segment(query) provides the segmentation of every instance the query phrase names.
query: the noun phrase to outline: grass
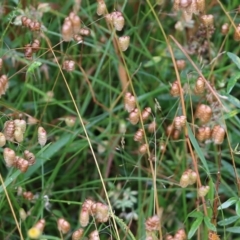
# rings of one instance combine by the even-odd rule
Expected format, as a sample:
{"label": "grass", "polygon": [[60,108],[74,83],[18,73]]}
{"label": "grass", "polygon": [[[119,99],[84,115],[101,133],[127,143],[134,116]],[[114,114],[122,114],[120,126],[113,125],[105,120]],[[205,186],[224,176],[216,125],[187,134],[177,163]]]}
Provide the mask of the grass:
{"label": "grass", "polygon": [[[1,181],[0,192],[0,238],[13,240],[18,239],[30,239],[27,233],[40,219],[45,219],[46,225],[39,239],[71,239],[72,233],[80,227],[79,215],[86,198],[109,205],[110,219],[104,223],[98,223],[95,218],[90,218],[90,222],[83,230],[86,239],[92,231],[97,230],[101,239],[167,239],[167,235],[174,235],[180,229],[184,228],[188,239],[217,239],[234,240],[239,239],[240,200],[239,123],[239,43],[232,38],[239,22],[238,1],[206,1],[205,13],[214,15],[214,32],[211,38],[206,36],[207,49],[201,49],[200,37],[194,39],[200,23],[200,16],[193,15],[193,28],[185,28],[181,31],[176,30],[175,24],[179,21],[184,22],[181,13],[173,14],[172,1],[105,1],[109,12],[120,9],[125,19],[125,28],[118,33],[101,17],[96,14],[97,1],[83,0],[79,5],[73,1],[53,1],[48,5],[42,5],[46,12],[41,12],[38,7],[39,1],[4,1],[0,4],[1,20],[0,56],[3,60],[2,74],[8,75],[9,88],[0,100],[0,120],[2,132],[6,121],[19,118],[19,114],[28,122],[23,142],[19,143],[9,141],[1,150],[2,155],[5,147],[13,149],[20,157],[26,148],[36,155],[36,163],[23,173],[15,168],[7,168],[3,159],[0,164]],[[216,145],[212,142],[201,143],[195,138],[200,121],[193,116],[198,104],[209,104],[206,94],[196,95],[193,91],[196,79],[202,75],[206,80],[206,91],[216,97],[213,117],[206,126],[220,125],[227,131],[222,145]],[[76,8],[83,25],[91,29],[91,35],[84,38],[84,43],[62,42],[61,28],[65,17]],[[151,107],[152,113],[147,122],[143,122],[142,117],[137,125],[132,125],[129,121],[123,102],[126,91],[131,92],[137,99],[137,107],[140,112],[147,107]],[[175,117],[182,115],[187,116],[187,123],[175,140],[166,133],[166,129],[173,121]],[[197,183],[182,189],[179,183],[182,175],[188,168],[197,172]],[[27,60],[24,56],[24,46],[37,38],[41,41],[40,50],[33,55],[33,60]],[[22,15],[41,21],[42,26],[41,31],[33,32],[20,24]],[[148,143],[147,153],[143,155],[138,150],[140,143],[134,141],[134,135],[139,128],[145,129],[142,143]],[[146,232],[145,226],[147,219],[155,215],[159,216],[160,222],[157,231]],[[130,35],[130,45],[127,51],[121,53],[116,36]],[[62,217],[71,225],[69,233],[63,234],[58,230],[57,220]],[[42,148],[38,143],[38,126],[43,126],[47,133],[47,143]],[[183,89],[178,97],[173,97],[170,93],[171,85],[175,80]],[[68,72],[62,69],[62,63],[66,60],[73,60],[76,66],[74,71]],[[202,185],[211,187],[206,197],[198,197],[198,190]],[[176,59],[184,59],[187,67],[182,71],[177,70]],[[221,32],[221,25],[226,22],[231,25],[229,33],[224,36]],[[71,116],[77,122],[71,127],[66,125],[66,116]],[[31,191],[34,196],[34,200],[28,200],[23,197],[22,192]],[[154,132],[148,132],[148,125],[155,120],[157,126]],[[19,214],[21,208],[28,216],[22,220]],[[197,45],[195,52],[191,53],[189,48]],[[30,124],[31,118],[36,118],[36,124]],[[166,151],[161,151],[161,146],[166,146]]]}

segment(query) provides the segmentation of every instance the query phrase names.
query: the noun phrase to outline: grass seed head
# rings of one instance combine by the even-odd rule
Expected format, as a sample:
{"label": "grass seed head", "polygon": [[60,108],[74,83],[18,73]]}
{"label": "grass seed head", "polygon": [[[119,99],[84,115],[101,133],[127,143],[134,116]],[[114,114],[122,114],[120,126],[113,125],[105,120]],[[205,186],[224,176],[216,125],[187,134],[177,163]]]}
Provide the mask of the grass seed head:
{"label": "grass seed head", "polygon": [[31,21],[31,23],[29,25],[29,29],[32,31],[40,31],[41,27],[41,23],[37,21]]}
{"label": "grass seed head", "polygon": [[83,37],[77,34],[76,33],[73,37],[74,40],[79,43],[83,42]]}
{"label": "grass seed head", "polygon": [[34,196],[34,194],[30,191],[25,191],[27,192],[23,192],[22,195],[24,198],[25,199],[29,201],[33,200]]}
{"label": "grass seed head", "polygon": [[72,236],[72,240],[81,240],[84,233],[84,230],[81,228],[79,228],[79,229],[73,232]]}
{"label": "grass seed head", "polygon": [[0,71],[1,71],[3,63],[3,59],[1,57],[0,59]]}
{"label": "grass seed head", "polygon": [[236,41],[240,41],[240,25],[239,23],[234,32],[234,40]]}
{"label": "grass seed head", "polygon": [[20,127],[23,133],[25,132],[26,128],[26,121],[22,119],[14,119],[15,128],[16,127]]}
{"label": "grass seed head", "polygon": [[17,169],[18,169],[23,173],[27,171],[29,166],[28,161],[18,156],[16,156],[16,159],[14,164]]}
{"label": "grass seed head", "polygon": [[195,94],[202,94],[204,92],[205,88],[205,82],[203,78],[201,77],[199,77],[196,82],[195,85],[194,90]]}
{"label": "grass seed head", "polygon": [[47,140],[47,133],[44,128],[40,126],[38,129],[38,142],[41,146],[42,147],[46,144]]}
{"label": "grass seed head", "polygon": [[92,231],[89,235],[89,240],[100,240],[99,234],[97,230]]}
{"label": "grass seed head", "polygon": [[15,151],[9,148],[4,148],[3,153],[3,157],[5,161],[7,167],[9,167],[14,166],[16,158],[16,156]]}
{"label": "grass seed head", "polygon": [[64,41],[68,42],[72,40],[73,34],[73,29],[71,20],[67,19],[66,18],[62,27],[62,33],[63,41]]}
{"label": "grass seed head", "polygon": [[142,117],[143,121],[146,121],[149,117],[151,114],[151,108],[150,107],[146,107],[142,112]]}
{"label": "grass seed head", "polygon": [[25,45],[25,50],[24,55],[27,60],[32,60],[32,56],[33,52],[31,45],[32,44],[29,44]]}
{"label": "grass seed head", "polygon": [[228,23],[224,23],[221,28],[221,32],[223,35],[227,35],[229,31],[229,24]]}
{"label": "grass seed head", "polygon": [[64,234],[68,233],[70,229],[70,223],[63,218],[59,218],[57,222],[58,230]]}
{"label": "grass seed head", "polygon": [[201,186],[198,190],[198,195],[199,197],[203,197],[207,195],[207,194],[210,189],[210,187],[208,186]]}
{"label": "grass seed head", "polygon": [[3,96],[8,88],[8,77],[6,75],[2,75],[0,78],[0,98],[2,94]]}
{"label": "grass seed head", "polygon": [[81,21],[79,16],[78,16],[73,12],[72,11],[69,15],[69,19],[71,20],[72,24],[73,34],[78,34],[81,27]]}
{"label": "grass seed head", "polygon": [[45,227],[46,222],[45,219],[41,219],[33,226],[38,229],[39,229],[42,233]]}
{"label": "grass seed head", "polygon": [[146,154],[148,149],[148,144],[144,143],[146,144],[142,144],[139,148],[138,150],[140,154]]}
{"label": "grass seed head", "polygon": [[88,28],[82,28],[79,30],[79,34],[83,36],[90,36],[91,34],[91,30]]}
{"label": "grass seed head", "polygon": [[135,109],[136,105],[136,101],[135,96],[134,96],[129,92],[127,92],[124,97],[124,107],[126,111],[131,112]]}
{"label": "grass seed head", "polygon": [[180,88],[178,82],[179,81],[174,81],[171,86],[170,93],[173,97],[176,97],[180,95]]}
{"label": "grass seed head", "polygon": [[75,62],[72,60],[65,60],[63,63],[63,68],[62,66],[63,70],[67,70],[65,71],[71,72],[75,70]]}
{"label": "grass seed head", "polygon": [[6,142],[6,137],[5,136],[1,131],[0,133],[0,147],[1,147],[5,146]]}
{"label": "grass seed head", "polygon": [[151,122],[148,126],[148,131],[149,133],[153,133],[156,132],[157,126],[157,124],[155,120]]}
{"label": "grass seed head", "polygon": [[22,130],[20,127],[15,127],[14,133],[14,137],[15,139],[18,143],[22,142],[24,138]]}
{"label": "grass seed head", "polygon": [[180,71],[183,71],[181,70],[185,69],[186,65],[186,61],[182,59],[178,59],[180,60],[176,60],[177,69]]}
{"label": "grass seed head", "polygon": [[214,16],[211,14],[207,15],[202,15],[200,18],[201,21],[204,26],[204,27],[208,28],[213,26],[214,24]]}
{"label": "grass seed head", "polygon": [[116,12],[112,12],[112,19],[114,28],[118,31],[121,31],[123,29],[125,22],[125,20],[121,12],[119,11],[114,11]]}
{"label": "grass seed head", "polygon": [[32,44],[31,47],[32,47],[32,51],[35,52],[39,51],[40,47],[40,41],[37,39],[35,39]]}
{"label": "grass seed head", "polygon": [[128,49],[130,42],[130,37],[128,36],[122,36],[118,38],[119,46],[121,51],[126,51]]}
{"label": "grass seed head", "polygon": [[180,181],[180,185],[182,188],[186,188],[189,184],[189,183],[191,180],[190,179],[190,175],[188,171],[185,171],[182,175]]}
{"label": "grass seed head", "polygon": [[90,218],[89,213],[89,209],[87,207],[83,206],[82,207],[82,208],[80,212],[79,220],[80,224],[82,227],[86,227],[89,223],[89,216]]}
{"label": "grass seed head", "polygon": [[203,104],[201,104],[197,106],[195,113],[195,117],[199,119],[202,124],[206,124],[207,123],[211,120],[212,116],[212,110],[210,106]]}
{"label": "grass seed head", "polygon": [[102,222],[100,223],[107,222],[109,218],[109,210],[108,206],[102,203],[98,202],[97,204],[96,202],[96,210],[94,215],[97,222]]}
{"label": "grass seed head", "polygon": [[97,3],[97,15],[100,16],[104,15],[107,11],[107,8],[105,3],[104,0],[98,0]]}
{"label": "grass seed head", "polygon": [[35,155],[31,152],[27,150],[24,151],[24,156],[28,162],[29,166],[34,165],[36,161],[36,159]]}
{"label": "grass seed head", "polygon": [[143,138],[144,134],[144,133],[143,129],[140,129],[135,133],[134,137],[134,141],[141,142]]}
{"label": "grass seed head", "polygon": [[129,114],[129,118],[128,118],[131,124],[136,125],[139,121],[139,112],[137,108],[136,108],[131,112]]}
{"label": "grass seed head", "polygon": [[186,116],[182,115],[183,116],[176,116],[174,119],[174,128],[180,130],[186,125]]}
{"label": "grass seed head", "polygon": [[225,135],[225,129],[219,125],[215,125],[212,130],[211,136],[214,143],[214,144],[219,145],[221,145],[223,142]]}
{"label": "grass seed head", "polygon": [[22,208],[20,208],[19,211],[19,215],[21,220],[24,221],[26,220],[27,216],[27,215],[26,211]]}
{"label": "grass seed head", "polygon": [[145,227],[146,231],[149,231],[150,232],[159,230],[160,224],[160,218],[156,215],[153,216],[148,218],[145,222]]}

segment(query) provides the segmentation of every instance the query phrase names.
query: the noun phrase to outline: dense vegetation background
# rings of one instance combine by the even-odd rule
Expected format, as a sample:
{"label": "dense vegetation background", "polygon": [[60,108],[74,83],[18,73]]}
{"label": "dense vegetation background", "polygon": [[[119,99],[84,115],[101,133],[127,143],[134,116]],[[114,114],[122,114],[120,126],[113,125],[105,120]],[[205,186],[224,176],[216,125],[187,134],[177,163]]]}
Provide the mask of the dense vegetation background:
{"label": "dense vegetation background", "polygon": [[[95,214],[84,229],[82,239],[199,239],[239,240],[240,206],[239,195],[240,191],[239,108],[239,77],[240,61],[238,57],[240,36],[239,1],[206,0],[205,7],[196,14],[187,5],[205,1],[131,0],[108,0],[102,1],[78,0],[44,2],[23,0],[2,0],[0,4],[0,56],[2,60],[0,94],[0,119],[2,134],[9,139],[0,150],[2,155],[0,165],[1,180],[0,193],[0,239],[72,239],[73,232],[81,228],[83,205],[89,199],[108,206],[109,218],[101,224]],[[87,28],[92,32],[80,41],[63,41],[62,26],[71,11],[81,18],[81,28]],[[6,148],[14,151],[17,156],[26,157],[23,151],[28,150],[35,155],[36,163],[23,172],[21,162],[15,163],[10,167],[6,167]],[[106,15],[98,16],[97,9],[103,1],[109,13],[119,10],[126,21],[122,31],[116,31],[114,22],[106,22]],[[17,141],[16,126],[8,121],[25,120],[27,124],[22,141]],[[136,112],[132,115],[126,111],[126,93],[131,93],[136,101]],[[130,45],[126,51],[122,51],[118,38],[122,36],[130,36]],[[23,16],[41,24],[40,28],[23,26]],[[47,137],[38,132],[39,127],[43,127],[48,135],[46,144],[38,144]],[[43,230],[32,229],[41,219],[45,222]],[[34,52],[31,46],[36,38],[39,42],[39,50]],[[75,63],[74,70],[62,65],[69,60]],[[175,122],[176,116],[185,116],[183,123]],[[207,186],[206,196],[201,196],[201,186]],[[67,221],[64,226],[57,224],[60,217]],[[200,130],[210,128],[208,138]],[[211,108],[209,112],[198,108],[203,105]],[[189,175],[193,184],[186,187],[183,183],[189,183]],[[148,119],[139,118],[144,111]],[[99,237],[90,235],[96,229]],[[206,21],[204,15],[210,16],[210,22]],[[67,227],[66,234],[61,227]]]}

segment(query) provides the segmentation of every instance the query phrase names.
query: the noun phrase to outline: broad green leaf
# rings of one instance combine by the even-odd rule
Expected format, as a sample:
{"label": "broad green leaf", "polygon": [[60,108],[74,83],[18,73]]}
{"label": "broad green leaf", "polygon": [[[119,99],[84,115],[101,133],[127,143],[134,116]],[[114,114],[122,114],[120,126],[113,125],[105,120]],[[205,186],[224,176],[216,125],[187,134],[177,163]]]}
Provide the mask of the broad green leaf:
{"label": "broad green leaf", "polygon": [[233,197],[229,199],[225,202],[221,204],[218,208],[218,210],[225,209],[234,204],[238,201],[238,197]]}
{"label": "broad green leaf", "polygon": [[157,56],[154,56],[154,58],[153,56],[151,60],[146,62],[147,63],[142,64],[144,65],[142,66],[146,68],[151,67],[155,65],[160,62],[161,58],[162,57]]}
{"label": "broad green leaf", "polygon": [[203,217],[204,217],[204,214],[202,212],[196,211],[194,211],[190,213],[189,212],[188,217],[198,218]]}
{"label": "broad green leaf", "polygon": [[27,70],[27,74],[30,74],[28,73],[32,72],[40,66],[42,65],[42,63],[38,61],[34,61],[36,62],[31,63]]}
{"label": "broad green leaf", "polygon": [[234,217],[227,218],[220,221],[218,223],[219,226],[225,226],[231,224],[235,222],[239,219],[240,219],[240,216],[232,216]]}
{"label": "broad green leaf", "polygon": [[204,218],[204,222],[208,229],[213,231],[216,232],[216,228],[214,224],[211,223],[211,219],[209,217],[205,216]]}
{"label": "broad green leaf", "polygon": [[234,62],[236,66],[240,69],[240,58],[236,55],[230,52],[227,52],[228,57]]}
{"label": "broad green leaf", "polygon": [[238,226],[239,227],[234,227],[226,228],[227,233],[228,232],[235,233],[240,233],[240,227]]}
{"label": "broad green leaf", "polygon": [[240,101],[238,99],[231,95],[227,94],[226,97],[227,97],[229,102],[230,102],[235,106],[239,108],[240,108]]}
{"label": "broad green leaf", "polygon": [[188,234],[188,239],[190,239],[195,233],[201,224],[203,220],[203,217],[199,217],[201,218],[197,218],[193,223]]}
{"label": "broad green leaf", "polygon": [[195,136],[194,136],[192,131],[188,123],[187,126],[187,127],[190,140],[193,146],[196,151],[196,152],[200,159],[207,173],[209,174],[209,169],[207,163],[207,162],[200,147],[199,146],[197,141],[196,140]]}
{"label": "broad green leaf", "polygon": [[240,77],[240,73],[238,73],[232,77],[228,80],[227,89],[227,93],[229,94],[232,90],[235,85]]}
{"label": "broad green leaf", "polygon": [[240,218],[240,198],[236,203],[236,207],[235,205],[236,209],[236,213]]}

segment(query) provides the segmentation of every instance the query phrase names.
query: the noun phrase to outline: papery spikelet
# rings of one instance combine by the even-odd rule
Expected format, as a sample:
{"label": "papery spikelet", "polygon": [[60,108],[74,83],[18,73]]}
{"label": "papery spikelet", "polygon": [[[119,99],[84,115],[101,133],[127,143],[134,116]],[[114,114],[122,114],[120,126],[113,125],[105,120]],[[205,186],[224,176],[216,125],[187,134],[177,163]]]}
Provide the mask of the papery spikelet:
{"label": "papery spikelet", "polygon": [[25,45],[25,48],[24,55],[27,60],[32,60],[32,56],[33,52],[31,45],[32,44],[29,44]]}
{"label": "papery spikelet", "polygon": [[211,120],[212,114],[212,110],[210,106],[204,104],[200,104],[199,106],[198,104],[195,114],[195,116],[197,119],[198,117],[201,122],[201,123],[205,124],[209,122]]}
{"label": "papery spikelet", "polygon": [[97,230],[95,230],[89,234],[89,240],[100,240],[99,234]]}
{"label": "papery spikelet", "polygon": [[175,240],[172,235],[167,235],[165,238],[165,240]]}
{"label": "papery spikelet", "polygon": [[27,171],[29,166],[28,161],[18,156],[16,156],[16,160],[15,161],[14,166],[18,169],[23,173]]}
{"label": "papery spikelet", "polygon": [[191,6],[192,2],[192,0],[180,0],[179,3],[179,7],[182,8],[187,8]]}
{"label": "papery spikelet", "polygon": [[99,222],[107,222],[109,218],[109,210],[108,206],[102,203],[98,202],[97,204],[96,202],[96,210],[94,215],[96,220]]}
{"label": "papery spikelet", "polygon": [[195,94],[202,94],[204,92],[205,88],[205,82],[203,78],[201,77],[199,77],[196,82],[195,85],[194,90]]}
{"label": "papery spikelet", "polygon": [[13,141],[14,137],[14,133],[15,127],[14,121],[8,120],[10,121],[6,121],[4,124],[4,134],[7,140],[12,141]]}
{"label": "papery spikelet", "polygon": [[148,131],[149,133],[153,133],[156,132],[157,126],[157,124],[155,120],[151,122],[148,126]]}
{"label": "papery spikelet", "polygon": [[144,134],[144,133],[143,129],[139,129],[135,134],[134,137],[134,141],[136,141],[141,142],[143,138]]}
{"label": "papery spikelet", "polygon": [[0,133],[0,147],[3,147],[6,143],[6,139],[5,135],[1,132]]}
{"label": "papery spikelet", "polygon": [[240,23],[237,27],[236,25],[236,28],[234,32],[234,40],[236,41],[240,41]]}
{"label": "papery spikelet", "polygon": [[34,196],[34,194],[30,191],[26,191],[28,192],[23,192],[22,195],[25,199],[30,201],[33,200]]}
{"label": "papery spikelet", "polygon": [[124,106],[125,110],[127,110],[129,112],[133,111],[135,109],[136,105],[136,101],[135,96],[134,96],[129,92],[127,92],[124,97]]}
{"label": "papery spikelet", "polygon": [[139,148],[138,150],[140,154],[146,154],[148,150],[148,144],[144,143],[146,144],[142,144]]}
{"label": "papery spikelet", "polygon": [[225,129],[219,125],[215,125],[212,130],[212,134],[211,136],[214,143],[214,144],[218,145],[222,144],[223,141],[225,136]]}
{"label": "papery spikelet", "polygon": [[201,127],[197,129],[196,135],[196,139],[200,142],[206,141],[205,140],[205,127]]}
{"label": "papery spikelet", "polygon": [[81,28],[79,32],[80,35],[85,36],[90,36],[91,32],[92,31],[88,28]]}
{"label": "papery spikelet", "polygon": [[180,229],[177,231],[178,237],[177,239],[175,234],[175,239],[178,240],[186,240],[187,238],[187,237],[186,233],[184,229]]}
{"label": "papery spikelet", "polygon": [[62,27],[62,36],[64,41],[68,42],[72,40],[73,34],[73,29],[71,21],[68,18],[66,21],[66,18]]}
{"label": "papery spikelet", "polygon": [[174,129],[174,130],[171,137],[172,137],[173,140],[178,140],[180,137],[181,131],[177,129]]}
{"label": "papery spikelet", "polygon": [[200,14],[204,12],[205,8],[205,0],[195,0],[197,4],[197,9]]}
{"label": "papery spikelet", "polygon": [[40,126],[38,129],[38,142],[41,146],[42,147],[46,144],[47,140],[47,133],[44,128]]}
{"label": "papery spikelet", "polygon": [[150,107],[146,107],[142,112],[142,117],[143,121],[147,120],[151,114],[151,108]]}
{"label": "papery spikelet", "polygon": [[172,134],[174,130],[174,126],[175,125],[172,124],[168,125],[166,129],[166,133],[167,137],[170,137]]}
{"label": "papery spikelet", "polygon": [[192,185],[196,183],[197,179],[197,173],[194,171],[190,169],[188,171],[187,169],[189,176],[189,185]]}
{"label": "papery spikelet", "polygon": [[35,39],[32,44],[31,47],[33,52],[37,52],[40,48],[40,41],[37,39]]}
{"label": "papery spikelet", "polygon": [[180,88],[178,82],[179,81],[174,81],[176,82],[173,82],[171,86],[170,93],[173,97],[176,97],[180,95]]}
{"label": "papery spikelet", "polygon": [[189,184],[190,180],[189,172],[187,171],[185,171],[182,175],[180,181],[180,185],[182,188],[186,188]]}
{"label": "papery spikelet", "polygon": [[93,207],[95,204],[95,202],[91,199],[86,199],[83,204],[82,207],[87,209],[89,212],[90,213],[94,212]]}
{"label": "papery spikelet", "polygon": [[104,15],[106,13],[107,9],[105,2],[102,0],[98,0],[97,3],[97,15],[100,16]]}
{"label": "papery spikelet", "polygon": [[8,89],[8,77],[6,75],[2,75],[0,78],[0,97],[5,94],[7,89]]}
{"label": "papery spikelet", "polygon": [[210,187],[208,186],[201,186],[198,190],[198,196],[201,197],[207,196],[206,195],[210,189]]}
{"label": "papery spikelet", "polygon": [[64,234],[68,233],[70,229],[70,225],[68,221],[67,221],[63,218],[59,218],[57,222],[58,230]]}
{"label": "papery spikelet", "polygon": [[28,28],[32,31],[39,31],[41,28],[41,23],[37,21],[31,21],[31,22],[28,27],[30,27]]}
{"label": "papery spikelet", "polygon": [[182,115],[183,116],[178,116],[174,118],[174,125],[175,129],[181,130],[186,124],[186,116]]}
{"label": "papery spikelet", "polygon": [[24,221],[26,220],[27,216],[27,215],[26,211],[22,208],[20,208],[19,211],[19,215],[21,220]]}
{"label": "papery spikelet", "polygon": [[221,28],[221,32],[223,35],[227,35],[229,31],[229,24],[228,23],[224,23]]}
{"label": "papery spikelet", "polygon": [[63,63],[63,67],[62,68],[67,71],[70,72],[74,71],[75,67],[75,62],[72,60],[65,60]]}
{"label": "papery spikelet", "polygon": [[23,133],[25,132],[26,128],[26,121],[22,119],[15,119],[14,122],[15,127],[20,127]]}
{"label": "papery spikelet", "polygon": [[208,234],[208,240],[220,240],[220,239],[216,232],[210,231]]}
{"label": "papery spikelet", "polygon": [[75,125],[76,121],[76,117],[74,116],[68,116],[66,117],[65,118],[65,122],[68,127],[73,127]]}
{"label": "papery spikelet", "polygon": [[177,69],[180,71],[184,69],[186,66],[186,61],[182,59],[178,59],[180,60],[176,60]]}
{"label": "papery spikelet", "polygon": [[73,232],[72,236],[72,240],[81,240],[84,232],[85,231],[81,228]]}
{"label": "papery spikelet", "polygon": [[87,207],[82,206],[82,208],[80,212],[79,220],[80,224],[82,227],[86,227],[89,223],[89,211]]}
{"label": "papery spikelet", "polygon": [[128,118],[131,123],[131,124],[136,125],[139,121],[139,112],[137,108],[136,108],[131,112],[129,114],[129,118]]}
{"label": "papery spikelet", "polygon": [[155,231],[159,230],[160,224],[160,218],[156,215],[153,216],[147,219],[145,223],[145,227],[146,231]]}
{"label": "papery spikelet", "polygon": [[41,219],[33,226],[38,229],[42,232],[43,232],[46,222],[45,219]]}
{"label": "papery spikelet", "polygon": [[74,34],[78,34],[81,27],[81,21],[79,16],[78,16],[73,12],[72,11],[69,15],[69,19],[71,20],[72,24],[73,35]]}
{"label": "papery spikelet", "polygon": [[118,40],[119,46],[121,51],[126,51],[128,49],[130,42],[130,37],[128,36],[122,36],[118,38]]}
{"label": "papery spikelet", "polygon": [[200,18],[200,19],[204,26],[205,27],[207,28],[213,26],[214,24],[214,18],[212,14],[208,14],[210,15],[202,15]]}
{"label": "papery spikelet", "polygon": [[24,156],[28,162],[29,166],[33,165],[34,164],[35,164],[36,159],[35,155],[31,152],[27,150],[24,151]]}
{"label": "papery spikelet", "polygon": [[15,151],[9,148],[4,148],[3,155],[7,168],[8,167],[14,166],[16,158],[16,156]]}
{"label": "papery spikelet", "polygon": [[22,16],[21,21],[22,21],[22,25],[26,27],[30,27],[29,26],[32,21],[32,20],[26,17],[27,16]]}
{"label": "papery spikelet", "polygon": [[23,141],[23,133],[21,128],[19,127],[15,127],[14,133],[14,137],[16,141],[20,143],[21,142]]}

